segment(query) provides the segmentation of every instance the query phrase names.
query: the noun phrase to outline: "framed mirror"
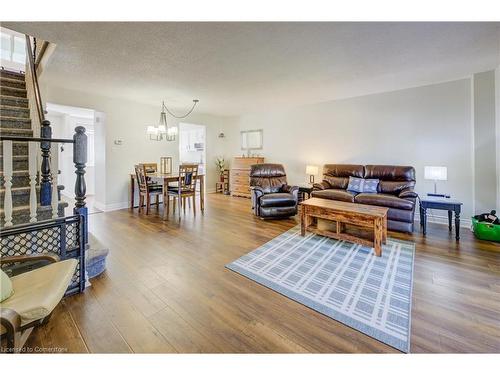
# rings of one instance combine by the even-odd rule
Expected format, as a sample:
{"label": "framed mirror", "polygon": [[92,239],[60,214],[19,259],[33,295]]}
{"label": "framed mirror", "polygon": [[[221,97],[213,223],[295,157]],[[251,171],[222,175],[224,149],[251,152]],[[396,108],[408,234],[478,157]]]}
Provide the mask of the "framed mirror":
{"label": "framed mirror", "polygon": [[262,128],[257,130],[249,130],[240,132],[241,144],[241,149],[248,151],[255,150],[259,150],[263,148],[263,132]]}

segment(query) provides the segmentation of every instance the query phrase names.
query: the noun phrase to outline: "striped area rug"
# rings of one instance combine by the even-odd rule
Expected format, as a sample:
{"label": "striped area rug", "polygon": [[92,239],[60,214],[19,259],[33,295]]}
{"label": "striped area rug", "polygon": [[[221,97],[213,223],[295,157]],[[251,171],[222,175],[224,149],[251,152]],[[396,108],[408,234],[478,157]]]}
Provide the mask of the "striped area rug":
{"label": "striped area rug", "polygon": [[290,298],[404,352],[409,352],[410,344],[410,319],[413,279],[414,243],[389,238],[383,248],[381,257],[376,257],[372,249],[349,242],[336,240],[309,233],[304,238],[300,234],[300,226],[296,226],[253,251],[230,263],[226,267]]}

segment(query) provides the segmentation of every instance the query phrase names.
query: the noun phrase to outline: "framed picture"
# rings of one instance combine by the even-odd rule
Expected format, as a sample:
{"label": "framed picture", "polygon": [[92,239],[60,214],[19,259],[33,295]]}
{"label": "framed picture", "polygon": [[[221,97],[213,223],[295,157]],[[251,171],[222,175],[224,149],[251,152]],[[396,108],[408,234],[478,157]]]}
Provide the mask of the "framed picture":
{"label": "framed picture", "polygon": [[172,157],[161,157],[160,160],[160,173],[165,174],[171,174],[172,172]]}
{"label": "framed picture", "polygon": [[263,132],[262,128],[257,130],[249,130],[240,132],[241,142],[241,149],[249,151],[250,150],[259,150],[263,148]]}

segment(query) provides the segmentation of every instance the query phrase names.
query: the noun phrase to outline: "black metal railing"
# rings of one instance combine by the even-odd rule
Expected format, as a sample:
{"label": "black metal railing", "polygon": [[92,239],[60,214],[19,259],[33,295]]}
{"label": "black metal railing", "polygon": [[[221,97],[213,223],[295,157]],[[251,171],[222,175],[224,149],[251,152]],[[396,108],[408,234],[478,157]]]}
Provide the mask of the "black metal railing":
{"label": "black metal railing", "polygon": [[[66,217],[25,224],[4,228],[0,232],[0,257],[6,256],[47,254],[56,255],[62,260],[73,258],[78,260],[78,265],[67,290],[66,295],[82,292],[85,287],[85,250],[86,250],[84,237],[85,233],[85,217],[82,215],[75,215]],[[5,271],[10,272],[12,277],[19,272],[26,271],[23,269],[14,269],[5,268]]]}
{"label": "black metal railing", "polygon": [[74,214],[76,214],[84,216],[84,230],[85,244],[88,244],[87,223],[88,214],[85,202],[86,197],[85,168],[87,161],[87,136],[85,133],[85,128],[81,126],[76,127],[73,139],[56,139],[50,137],[52,133],[49,121],[44,121],[42,128],[42,137],[38,138],[34,137],[0,136],[0,141],[27,142],[39,142],[41,146],[40,192],[40,204],[44,206],[52,204],[52,189],[57,189],[57,184],[53,182],[51,177],[50,156],[50,147],[51,143],[69,143],[73,144],[73,162],[75,166],[76,181],[74,190],[75,194],[75,206],[73,210]]}

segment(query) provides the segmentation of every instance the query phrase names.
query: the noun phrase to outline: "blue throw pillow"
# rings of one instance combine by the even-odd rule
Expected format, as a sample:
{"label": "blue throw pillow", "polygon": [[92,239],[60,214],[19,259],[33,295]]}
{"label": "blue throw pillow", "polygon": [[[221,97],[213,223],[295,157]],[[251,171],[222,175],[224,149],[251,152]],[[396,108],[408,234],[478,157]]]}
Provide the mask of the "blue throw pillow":
{"label": "blue throw pillow", "polygon": [[377,193],[377,188],[379,183],[379,179],[364,179],[350,176],[347,190],[351,192],[360,193]]}

